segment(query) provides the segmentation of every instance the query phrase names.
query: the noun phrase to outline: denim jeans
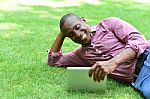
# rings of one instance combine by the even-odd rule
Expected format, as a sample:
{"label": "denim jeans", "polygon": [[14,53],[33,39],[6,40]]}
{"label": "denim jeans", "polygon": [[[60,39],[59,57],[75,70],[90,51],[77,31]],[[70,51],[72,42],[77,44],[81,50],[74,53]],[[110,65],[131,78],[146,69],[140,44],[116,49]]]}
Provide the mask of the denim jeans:
{"label": "denim jeans", "polygon": [[134,84],[132,85],[143,94],[146,99],[150,99],[150,53],[149,53],[145,61],[144,62],[143,67],[142,67],[138,76]]}

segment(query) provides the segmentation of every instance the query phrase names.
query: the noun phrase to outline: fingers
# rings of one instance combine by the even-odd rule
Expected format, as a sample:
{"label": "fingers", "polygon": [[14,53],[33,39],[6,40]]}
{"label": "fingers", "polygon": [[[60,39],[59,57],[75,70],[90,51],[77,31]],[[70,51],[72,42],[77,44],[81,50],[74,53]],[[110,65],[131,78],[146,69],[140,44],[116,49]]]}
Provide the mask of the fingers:
{"label": "fingers", "polygon": [[101,77],[103,70],[101,70],[103,69],[99,70],[97,80],[99,83],[101,81]]}
{"label": "fingers", "polygon": [[[101,80],[105,80],[104,79],[107,74],[107,68],[103,68],[99,63],[95,63],[91,68],[89,71],[89,77],[91,77],[93,78],[94,81],[100,82]],[[94,77],[92,77],[92,76],[93,76]]]}
{"label": "fingers", "polygon": [[102,80],[104,80],[104,79],[107,74],[104,70],[105,69],[100,67],[102,66],[98,66],[94,65],[93,66],[89,71],[89,77],[92,77],[93,75],[93,79],[96,83],[96,81],[99,82]]}
{"label": "fingers", "polygon": [[107,74],[104,70],[105,69],[101,68],[98,73],[97,80],[95,81],[100,82],[101,80],[105,80],[104,79]]}
{"label": "fingers", "polygon": [[93,77],[92,76],[96,69],[96,65],[94,64],[89,71],[89,77]]}
{"label": "fingers", "polygon": [[93,74],[93,78],[95,82],[96,81],[98,80],[98,75],[100,71],[100,67],[99,69],[98,66]]}
{"label": "fingers", "polygon": [[101,79],[104,80],[104,79],[107,74],[104,70],[101,76]]}
{"label": "fingers", "polygon": [[93,71],[91,68],[89,71],[89,77],[92,77]]}

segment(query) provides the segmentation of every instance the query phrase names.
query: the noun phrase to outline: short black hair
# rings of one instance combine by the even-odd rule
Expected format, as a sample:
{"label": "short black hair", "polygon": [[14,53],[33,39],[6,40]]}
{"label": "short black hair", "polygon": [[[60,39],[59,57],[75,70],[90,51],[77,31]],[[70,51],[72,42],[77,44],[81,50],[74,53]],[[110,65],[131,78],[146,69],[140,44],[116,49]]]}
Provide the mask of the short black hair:
{"label": "short black hair", "polygon": [[77,15],[72,13],[67,13],[69,14],[65,14],[61,19],[60,22],[60,31],[62,27],[63,26],[67,19],[68,18],[72,16],[78,18],[79,19],[81,18]]}

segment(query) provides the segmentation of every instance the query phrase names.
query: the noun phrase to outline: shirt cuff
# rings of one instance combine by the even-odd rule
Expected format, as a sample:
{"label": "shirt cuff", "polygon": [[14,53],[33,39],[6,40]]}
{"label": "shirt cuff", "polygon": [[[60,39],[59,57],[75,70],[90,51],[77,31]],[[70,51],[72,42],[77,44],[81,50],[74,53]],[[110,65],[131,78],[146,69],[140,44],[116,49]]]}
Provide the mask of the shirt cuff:
{"label": "shirt cuff", "polygon": [[61,50],[58,52],[50,52],[49,48],[48,51],[48,65],[52,65],[52,66],[56,64],[56,63],[60,58],[62,55],[62,51]]}
{"label": "shirt cuff", "polygon": [[132,48],[137,54],[137,58],[143,53],[148,46],[148,45],[144,43],[139,45],[137,43],[137,45],[132,43],[128,43],[130,44],[127,44],[125,48]]}

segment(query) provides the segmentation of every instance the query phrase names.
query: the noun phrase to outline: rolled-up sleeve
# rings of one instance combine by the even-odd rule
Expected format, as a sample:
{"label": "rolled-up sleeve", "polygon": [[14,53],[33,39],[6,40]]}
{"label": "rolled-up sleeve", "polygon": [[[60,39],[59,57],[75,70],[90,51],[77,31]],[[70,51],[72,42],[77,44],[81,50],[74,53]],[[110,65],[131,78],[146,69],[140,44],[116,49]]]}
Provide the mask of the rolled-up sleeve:
{"label": "rolled-up sleeve", "polygon": [[125,44],[125,48],[131,48],[137,53],[137,57],[142,53],[143,53],[145,49],[149,46],[149,43],[148,42],[142,34],[133,26],[127,22],[118,18],[114,17],[112,17],[103,21],[105,22],[105,23],[108,27],[116,36],[121,42]]}
{"label": "rolled-up sleeve", "polygon": [[48,51],[48,65],[52,66],[56,65],[54,66],[69,66],[67,65],[71,66],[78,65],[83,66],[87,65],[86,62],[85,62],[77,55],[75,51],[66,53],[62,53],[62,51],[56,52],[52,52]]}
{"label": "rolled-up sleeve", "polygon": [[62,55],[62,51],[56,52],[52,52],[48,51],[48,65],[52,65],[51,66],[55,65]]}

